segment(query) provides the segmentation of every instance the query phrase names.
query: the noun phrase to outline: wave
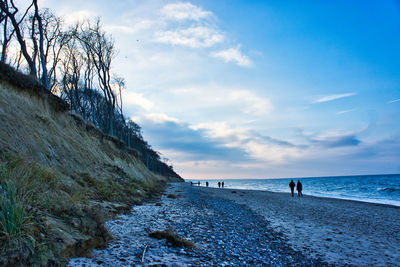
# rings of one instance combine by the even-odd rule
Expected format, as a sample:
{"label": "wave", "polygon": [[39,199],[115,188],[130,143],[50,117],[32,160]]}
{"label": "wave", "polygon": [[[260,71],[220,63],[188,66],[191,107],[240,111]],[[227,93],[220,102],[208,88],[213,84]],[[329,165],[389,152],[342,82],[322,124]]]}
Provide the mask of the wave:
{"label": "wave", "polygon": [[400,192],[400,188],[385,187],[384,188],[380,188],[376,189],[379,191],[386,192]]}

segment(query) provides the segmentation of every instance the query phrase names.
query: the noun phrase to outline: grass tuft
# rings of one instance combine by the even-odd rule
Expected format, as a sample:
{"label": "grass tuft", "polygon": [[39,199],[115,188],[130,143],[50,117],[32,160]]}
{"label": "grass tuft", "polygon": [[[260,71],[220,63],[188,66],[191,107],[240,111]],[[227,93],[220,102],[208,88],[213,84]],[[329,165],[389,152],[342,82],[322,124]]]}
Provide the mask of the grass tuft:
{"label": "grass tuft", "polygon": [[17,192],[16,185],[9,181],[6,184],[2,185],[2,192],[0,198],[0,238],[9,242],[15,238],[24,235],[24,228],[27,228],[32,217],[30,212],[27,211],[25,202],[24,198],[28,195],[26,194],[22,194]]}

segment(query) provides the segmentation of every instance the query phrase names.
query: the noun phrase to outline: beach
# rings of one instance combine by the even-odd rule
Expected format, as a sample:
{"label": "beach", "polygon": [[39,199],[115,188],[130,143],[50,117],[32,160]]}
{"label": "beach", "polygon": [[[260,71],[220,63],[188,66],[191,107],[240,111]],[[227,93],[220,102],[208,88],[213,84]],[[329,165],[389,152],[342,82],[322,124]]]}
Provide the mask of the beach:
{"label": "beach", "polygon": [[275,230],[287,237],[287,242],[294,248],[313,257],[317,256],[329,263],[337,265],[376,266],[400,266],[400,208],[395,206],[329,198],[315,197],[305,195],[302,199],[296,196],[292,198],[289,193],[275,193],[262,191],[226,189],[221,190],[208,188],[203,188],[216,197],[225,198],[246,206],[269,221]]}
{"label": "beach", "polygon": [[[360,266],[400,266],[399,246],[400,242],[400,208],[392,206],[328,198],[305,196],[300,199],[296,197],[292,198],[289,194],[247,190],[209,188],[198,186],[192,186],[188,183],[173,183],[160,198],[132,208],[131,213],[119,216],[116,220],[109,221],[106,225],[115,238],[105,249],[95,250],[90,258],[76,258],[71,260],[67,266],[113,266],[150,265],[154,264],[172,266],[244,266],[264,265],[275,266],[341,266],[345,265]],[[152,237],[152,233],[172,228],[180,237],[194,244],[194,248],[175,246],[169,241]]]}

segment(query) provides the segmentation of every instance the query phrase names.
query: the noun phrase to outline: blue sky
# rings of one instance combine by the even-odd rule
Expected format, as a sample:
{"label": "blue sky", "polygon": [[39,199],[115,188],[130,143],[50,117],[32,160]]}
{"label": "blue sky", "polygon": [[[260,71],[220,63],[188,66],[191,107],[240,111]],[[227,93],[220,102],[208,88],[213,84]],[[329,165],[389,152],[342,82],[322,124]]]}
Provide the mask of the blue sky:
{"label": "blue sky", "polygon": [[119,51],[113,71],[125,77],[127,87],[124,93],[126,114],[142,126],[144,136],[154,148],[170,159],[176,171],[186,178],[255,178],[321,176],[363,174],[400,173],[400,49],[400,5],[398,1],[282,1],[171,1],[151,0],[147,1],[121,0],[111,4],[104,0],[69,1],[41,0],[41,6],[51,8],[68,22],[84,17],[102,16],[105,29],[113,35]]}

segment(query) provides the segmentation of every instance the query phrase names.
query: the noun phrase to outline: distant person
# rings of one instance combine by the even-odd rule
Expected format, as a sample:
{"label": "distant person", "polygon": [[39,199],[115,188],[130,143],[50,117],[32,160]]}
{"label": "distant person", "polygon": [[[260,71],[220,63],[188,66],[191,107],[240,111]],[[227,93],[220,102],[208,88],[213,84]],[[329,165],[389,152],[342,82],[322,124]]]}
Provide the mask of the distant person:
{"label": "distant person", "polygon": [[291,183],[290,181],[289,186],[291,190],[291,196],[294,197],[294,189],[296,184],[295,184],[293,180],[291,180]]}
{"label": "distant person", "polygon": [[191,181],[190,182],[190,183],[193,187],[193,182]]}
{"label": "distant person", "polygon": [[220,189],[221,185],[221,182],[218,182],[218,186]]}
{"label": "distant person", "polygon": [[206,187],[210,186],[209,185],[208,181],[207,183],[206,181]]}
{"label": "distant person", "polygon": [[302,192],[302,185],[300,181],[298,180],[296,188],[298,192],[298,197],[303,197]]}
{"label": "distant person", "polygon": [[224,182],[221,183],[222,188],[224,188]]}

